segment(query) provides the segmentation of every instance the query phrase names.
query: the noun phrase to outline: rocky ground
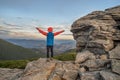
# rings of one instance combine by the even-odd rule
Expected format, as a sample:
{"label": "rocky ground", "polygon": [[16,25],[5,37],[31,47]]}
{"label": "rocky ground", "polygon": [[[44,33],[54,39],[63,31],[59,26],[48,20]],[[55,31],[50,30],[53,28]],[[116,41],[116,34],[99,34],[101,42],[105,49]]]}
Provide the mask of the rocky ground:
{"label": "rocky ground", "polygon": [[0,68],[0,80],[16,80],[13,78],[16,78],[20,76],[23,72],[23,70],[21,69],[12,69],[4,68]]}
{"label": "rocky ground", "polygon": [[41,58],[35,61],[28,63],[25,69],[26,70],[14,69],[5,69],[1,68],[0,71],[0,80],[120,80],[120,54],[118,50],[120,50],[120,47],[116,47],[116,48],[110,51],[109,54],[110,58],[108,59],[109,58],[105,55],[103,55],[99,56],[99,58],[89,51],[88,50],[81,52],[77,54],[76,59],[75,61],[60,61],[53,59],[48,61],[46,58]]}
{"label": "rocky ground", "polygon": [[[13,72],[8,69],[8,73],[1,72],[1,69],[0,72],[1,80],[120,80],[120,51],[119,53],[120,47],[120,6],[115,7],[111,8],[104,10],[106,11],[96,11],[89,14],[75,21],[72,26],[71,30],[73,33],[74,38],[76,41],[77,54],[76,59],[75,61],[65,61],[51,60],[47,61],[45,58],[41,58],[38,60],[28,63],[24,71],[21,71],[20,69],[20,73],[13,73],[16,74],[11,76],[12,73]],[[9,74],[10,71],[10,76],[6,77],[6,74]]]}

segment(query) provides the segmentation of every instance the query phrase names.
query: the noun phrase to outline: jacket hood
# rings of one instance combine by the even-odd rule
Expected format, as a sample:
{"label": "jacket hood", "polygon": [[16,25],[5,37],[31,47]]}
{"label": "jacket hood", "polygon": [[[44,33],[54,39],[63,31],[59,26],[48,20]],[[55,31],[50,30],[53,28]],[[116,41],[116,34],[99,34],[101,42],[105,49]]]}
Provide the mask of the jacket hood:
{"label": "jacket hood", "polygon": [[53,32],[53,28],[51,27],[49,27],[48,30],[48,32]]}

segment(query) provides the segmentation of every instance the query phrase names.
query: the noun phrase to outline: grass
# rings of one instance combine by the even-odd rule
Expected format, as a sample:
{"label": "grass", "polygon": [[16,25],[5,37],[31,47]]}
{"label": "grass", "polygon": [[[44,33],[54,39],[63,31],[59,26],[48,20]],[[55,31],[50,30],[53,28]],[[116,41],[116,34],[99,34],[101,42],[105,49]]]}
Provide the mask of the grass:
{"label": "grass", "polygon": [[75,60],[76,54],[75,49],[70,49],[72,50],[66,51],[66,52],[56,56],[54,56],[54,59],[61,60],[62,61],[66,61]]}
{"label": "grass", "polygon": [[0,67],[3,68],[9,68],[14,69],[12,68],[24,69],[26,67],[27,63],[37,59],[38,58],[33,58],[35,59],[23,60],[0,60]]}

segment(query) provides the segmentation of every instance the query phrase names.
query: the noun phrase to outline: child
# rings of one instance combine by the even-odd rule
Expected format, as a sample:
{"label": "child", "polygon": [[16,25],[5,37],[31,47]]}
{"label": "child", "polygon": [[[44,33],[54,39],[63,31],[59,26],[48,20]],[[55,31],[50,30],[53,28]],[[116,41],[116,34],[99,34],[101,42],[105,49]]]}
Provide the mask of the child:
{"label": "child", "polygon": [[51,57],[53,57],[53,50],[54,40],[54,36],[55,36],[65,31],[63,30],[53,33],[53,29],[54,28],[50,27],[48,28],[48,32],[46,32],[40,29],[41,28],[36,28],[39,32],[46,36],[47,36],[47,42],[46,46],[47,48],[47,58],[49,58],[49,52],[51,52]]}

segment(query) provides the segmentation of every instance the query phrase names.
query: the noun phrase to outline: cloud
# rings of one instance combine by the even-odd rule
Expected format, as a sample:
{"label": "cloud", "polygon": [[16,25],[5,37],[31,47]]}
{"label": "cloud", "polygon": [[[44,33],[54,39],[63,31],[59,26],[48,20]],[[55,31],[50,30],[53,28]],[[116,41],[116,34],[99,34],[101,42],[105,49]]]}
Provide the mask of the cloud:
{"label": "cloud", "polygon": [[62,34],[67,36],[68,35],[70,35],[71,37],[72,34],[73,33],[69,34]]}
{"label": "cloud", "polygon": [[18,19],[23,19],[23,17],[15,17]]}
{"label": "cloud", "polygon": [[7,26],[18,27],[16,28],[20,27],[24,27],[22,26],[13,24],[9,23],[8,23],[4,21],[3,24]]}
{"label": "cloud", "polygon": [[8,38],[12,37],[11,34],[12,33],[14,33],[8,29],[7,29],[4,27],[0,26],[0,38]]}
{"label": "cloud", "polygon": [[0,30],[0,34],[3,35],[7,35],[11,32],[10,31],[4,30]]}
{"label": "cloud", "polygon": [[54,38],[56,39],[73,39],[73,36],[71,35],[59,35]]}
{"label": "cloud", "polygon": [[26,32],[14,32],[10,34],[11,36],[12,37],[20,39],[20,38],[25,39],[45,39],[47,37],[39,33]]}
{"label": "cloud", "polygon": [[4,27],[0,25],[0,28],[2,28]]}
{"label": "cloud", "polygon": [[[4,19],[1,19],[2,24],[1,22],[0,25],[1,25],[0,28],[0,35],[1,33],[0,37],[13,38],[18,38],[33,39],[45,39],[46,37],[39,33],[35,28],[36,27],[38,27],[47,32],[47,28],[52,25],[39,25],[41,24],[39,24],[39,20],[34,19],[28,20],[30,21],[25,21],[24,18],[20,17],[16,17],[16,19],[12,21],[9,21],[9,22]],[[57,25],[53,25],[51,26],[54,28],[54,32],[60,31],[61,30],[65,30],[65,32],[60,35],[59,35],[54,38],[59,39],[63,39],[64,36],[64,39],[72,39],[72,33],[70,31],[70,25],[67,23],[62,23]],[[19,20],[22,21],[24,22],[19,22]],[[17,22],[14,22],[15,21]]]}
{"label": "cloud", "polygon": [[1,35],[3,33],[9,33],[8,29],[7,31],[3,26],[0,26],[0,31]]}

